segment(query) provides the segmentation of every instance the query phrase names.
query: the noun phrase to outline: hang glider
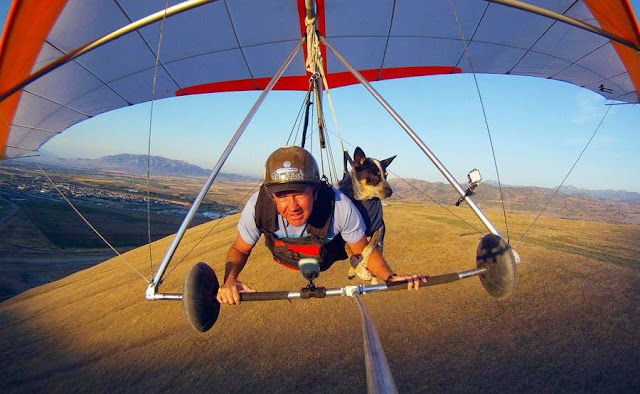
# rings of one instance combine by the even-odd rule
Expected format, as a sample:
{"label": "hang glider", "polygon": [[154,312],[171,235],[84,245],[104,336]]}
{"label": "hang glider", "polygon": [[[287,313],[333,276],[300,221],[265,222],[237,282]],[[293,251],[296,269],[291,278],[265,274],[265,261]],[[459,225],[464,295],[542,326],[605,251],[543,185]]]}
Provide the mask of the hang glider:
{"label": "hang glider", "polygon": [[[263,89],[283,60],[305,33],[305,1],[193,0],[182,3],[170,0],[165,20],[165,0],[145,1],[101,0],[88,1],[58,0],[41,1],[13,0],[0,45],[0,157],[11,158],[34,154],[43,144],[72,125],[102,113],[126,106],[169,97],[202,93]],[[634,103],[640,101],[640,29],[628,0],[535,1],[547,7],[547,16],[513,7],[519,1],[456,1],[442,0],[425,2],[418,0],[378,0],[356,1],[317,0],[317,29],[369,81],[406,77],[467,72],[522,75],[565,81],[594,91],[609,99]],[[306,51],[301,50],[274,89],[307,90],[309,76],[304,68]],[[323,48],[327,78],[331,88],[357,83],[355,79],[332,53]],[[585,30],[585,26],[607,34],[601,35]],[[571,24],[548,15],[576,22]],[[473,69],[469,63],[466,53],[471,55]]]}

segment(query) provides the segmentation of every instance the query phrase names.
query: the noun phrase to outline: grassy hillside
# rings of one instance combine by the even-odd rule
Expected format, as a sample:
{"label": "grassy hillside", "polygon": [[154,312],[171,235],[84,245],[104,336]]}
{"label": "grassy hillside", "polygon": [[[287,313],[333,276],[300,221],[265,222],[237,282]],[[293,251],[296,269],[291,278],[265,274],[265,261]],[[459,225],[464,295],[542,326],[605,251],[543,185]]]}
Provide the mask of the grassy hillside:
{"label": "grassy hillside", "polygon": [[[189,328],[179,302],[151,302],[144,300],[145,282],[119,257],[46,285],[35,288],[0,304],[0,388],[17,392],[117,391],[242,392],[366,392],[360,317],[354,300],[343,298],[245,303],[238,307],[223,307],[218,322],[209,333],[201,334]],[[380,334],[399,392],[454,391],[523,391],[527,392],[556,391],[636,392],[640,391],[640,262],[640,227],[542,218],[517,248],[522,258],[517,291],[509,300],[497,301],[487,295],[476,278],[413,292],[404,291],[363,296]],[[384,208],[388,230],[384,253],[397,272],[439,274],[475,267],[475,251],[481,234],[436,206],[395,203]],[[227,248],[234,238],[237,215],[191,229],[174,259],[173,270],[161,288],[164,292],[180,292],[185,271],[198,261],[207,261],[221,277]],[[274,264],[261,242],[251,258],[241,278],[259,290],[294,290],[305,284],[298,274]],[[318,280],[318,285],[334,287],[346,284],[347,263],[338,263]],[[146,276],[151,277],[148,246],[128,252],[124,258]],[[512,243],[516,243],[534,217],[516,213],[508,218]],[[158,265],[171,240],[170,236],[151,245],[154,266]],[[459,215],[479,229],[481,225],[462,208]],[[489,212],[494,223],[502,223],[498,212]]]}

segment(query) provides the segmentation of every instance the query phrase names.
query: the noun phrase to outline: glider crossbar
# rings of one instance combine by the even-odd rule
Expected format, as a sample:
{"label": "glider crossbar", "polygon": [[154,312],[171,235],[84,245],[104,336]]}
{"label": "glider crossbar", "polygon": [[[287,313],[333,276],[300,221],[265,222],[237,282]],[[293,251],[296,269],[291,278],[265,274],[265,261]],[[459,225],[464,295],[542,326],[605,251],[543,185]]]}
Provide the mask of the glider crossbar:
{"label": "glider crossbar", "polygon": [[205,184],[192,205],[177,233],[158,270],[152,282],[147,289],[146,294],[146,298],[150,300],[163,299],[157,297],[157,293],[158,287],[169,264],[188,227],[195,215],[199,207],[225,162],[248,125],[266,97],[270,92],[293,60],[297,54],[305,39],[303,36],[296,45],[280,68],[263,91],[247,115],[218,160]]}
{"label": "glider crossbar", "polygon": [[352,74],[376,99],[398,123],[418,146],[422,150],[458,193],[491,233],[501,237],[500,232],[491,222],[475,203],[466,193],[454,177],[443,164],[420,138],[417,134],[404,120],[358,71],[353,68],[331,44],[327,41],[325,37],[320,36],[321,42],[332,51],[335,56],[343,63]]}
{"label": "glider crossbar", "polygon": [[[359,285],[345,286],[338,288],[316,288],[319,290],[314,292],[300,291],[276,291],[260,292],[240,293],[240,297],[241,301],[259,301],[282,300],[320,298],[340,296],[345,296],[352,297],[369,293],[400,290],[407,289],[407,281],[399,281],[395,282],[375,285]],[[419,287],[428,286],[434,286],[449,283],[468,278],[480,275],[487,272],[487,268],[482,267],[474,269],[432,276],[424,275],[428,278],[426,283],[421,283]]]}

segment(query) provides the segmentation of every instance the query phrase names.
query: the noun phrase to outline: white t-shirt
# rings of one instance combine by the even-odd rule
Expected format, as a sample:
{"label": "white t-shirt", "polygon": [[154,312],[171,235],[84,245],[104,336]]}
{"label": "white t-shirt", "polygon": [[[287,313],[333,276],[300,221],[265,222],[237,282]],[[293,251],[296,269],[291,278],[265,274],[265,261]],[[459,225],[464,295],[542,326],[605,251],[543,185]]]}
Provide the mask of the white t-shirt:
{"label": "white t-shirt", "polygon": [[[324,244],[332,240],[336,234],[341,234],[345,242],[349,243],[353,243],[358,241],[364,237],[365,224],[359,212],[355,207],[349,198],[336,189],[332,187],[335,194],[335,204],[333,217],[330,229],[324,240]],[[247,202],[242,212],[237,228],[242,239],[249,244],[255,245],[260,237],[262,233],[257,227],[255,223],[255,207],[259,192],[256,192]],[[298,226],[290,225],[278,212],[277,223],[277,228],[275,233],[278,238],[290,237],[295,238],[307,236],[306,225]]]}

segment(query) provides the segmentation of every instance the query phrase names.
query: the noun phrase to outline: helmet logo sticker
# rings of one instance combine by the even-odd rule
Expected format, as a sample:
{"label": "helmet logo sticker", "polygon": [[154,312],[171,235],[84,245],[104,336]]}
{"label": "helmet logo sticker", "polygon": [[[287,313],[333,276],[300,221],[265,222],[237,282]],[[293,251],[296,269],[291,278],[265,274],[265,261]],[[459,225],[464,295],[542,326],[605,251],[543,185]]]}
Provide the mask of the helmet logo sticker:
{"label": "helmet logo sticker", "polygon": [[281,182],[300,181],[304,181],[304,175],[300,169],[295,167],[291,167],[291,162],[287,161],[282,164],[286,167],[276,169],[274,173],[271,174],[271,178],[274,180],[277,180]]}

